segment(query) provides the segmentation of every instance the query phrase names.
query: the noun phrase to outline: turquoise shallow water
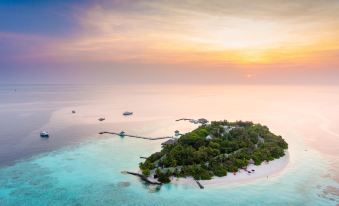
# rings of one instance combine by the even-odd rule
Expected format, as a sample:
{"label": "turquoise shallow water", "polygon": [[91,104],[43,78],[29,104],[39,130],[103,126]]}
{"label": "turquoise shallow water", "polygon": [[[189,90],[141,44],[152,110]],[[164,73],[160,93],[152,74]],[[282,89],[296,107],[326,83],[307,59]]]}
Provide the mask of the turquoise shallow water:
{"label": "turquoise shallow water", "polygon": [[304,153],[300,152],[299,157],[296,163],[298,166],[289,168],[279,176],[268,181],[264,178],[248,184],[219,187],[208,187],[204,190],[197,189],[196,187],[168,185],[164,186],[158,191],[141,183],[136,177],[122,174],[122,170],[135,170],[140,160],[139,156],[149,154],[159,149],[160,142],[152,142],[125,138],[123,140],[117,137],[108,138],[88,141],[77,146],[68,147],[60,150],[40,155],[24,161],[19,162],[12,166],[0,168],[0,205],[5,206],[30,205],[34,206],[43,205],[143,205],[183,205],[285,205],[336,205],[335,197],[326,196],[322,195],[322,187],[333,183],[320,175],[326,166],[316,153],[311,151]]}

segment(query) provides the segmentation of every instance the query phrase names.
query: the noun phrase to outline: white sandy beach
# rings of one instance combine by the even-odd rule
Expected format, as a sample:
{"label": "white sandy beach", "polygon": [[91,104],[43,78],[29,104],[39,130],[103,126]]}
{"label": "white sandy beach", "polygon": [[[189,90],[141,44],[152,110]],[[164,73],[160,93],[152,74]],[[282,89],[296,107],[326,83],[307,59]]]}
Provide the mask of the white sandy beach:
{"label": "white sandy beach", "polygon": [[[271,161],[267,163],[263,163],[259,166],[253,165],[249,165],[247,169],[248,171],[255,170],[254,172],[250,173],[244,170],[241,170],[234,175],[233,173],[228,173],[227,176],[221,177],[214,177],[210,180],[200,180],[199,182],[204,186],[223,186],[232,184],[241,184],[251,182],[262,178],[266,178],[268,180],[282,172],[287,165],[289,161],[289,155],[287,151],[285,156],[279,159]],[[178,185],[188,185],[197,186],[197,184],[191,176],[187,178],[173,178],[171,182]]]}

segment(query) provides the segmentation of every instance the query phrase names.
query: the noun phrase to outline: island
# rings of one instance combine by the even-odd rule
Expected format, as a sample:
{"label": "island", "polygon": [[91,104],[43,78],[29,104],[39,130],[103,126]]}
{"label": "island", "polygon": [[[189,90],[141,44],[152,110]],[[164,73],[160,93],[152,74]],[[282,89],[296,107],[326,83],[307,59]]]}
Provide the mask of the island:
{"label": "island", "polygon": [[144,176],[154,179],[162,183],[169,183],[172,177],[184,178],[187,177],[192,177],[196,180],[210,180],[213,176],[221,177],[225,176],[229,173],[235,173],[242,169],[246,169],[249,164],[259,165],[264,162],[268,162],[284,156],[288,146],[287,142],[281,137],[272,133],[267,126],[246,121],[229,122],[225,120],[223,121],[213,121],[209,124],[203,124],[196,129],[188,133],[182,135],[177,139],[171,139],[164,143],[160,152],[157,152],[146,158],[139,166]]}

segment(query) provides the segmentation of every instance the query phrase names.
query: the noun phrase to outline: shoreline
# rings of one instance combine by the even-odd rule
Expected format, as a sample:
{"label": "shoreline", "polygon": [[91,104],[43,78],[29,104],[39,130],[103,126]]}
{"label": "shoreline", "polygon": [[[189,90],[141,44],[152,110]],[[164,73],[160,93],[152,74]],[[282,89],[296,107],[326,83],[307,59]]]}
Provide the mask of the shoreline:
{"label": "shoreline", "polygon": [[[233,173],[227,172],[227,176],[221,177],[214,177],[210,180],[198,180],[204,186],[210,186],[214,187],[221,186],[225,186],[237,184],[243,184],[252,182],[257,180],[264,179],[270,180],[270,179],[283,171],[286,167],[289,162],[289,154],[287,151],[284,156],[278,159],[271,161],[267,163],[263,163],[259,166],[253,165],[249,165],[247,168],[249,171],[253,169],[256,170],[252,173],[250,175],[247,171],[243,170],[238,171],[235,176]],[[178,185],[192,185],[190,186],[199,187],[195,181],[191,176],[186,178],[171,178],[171,184]]]}

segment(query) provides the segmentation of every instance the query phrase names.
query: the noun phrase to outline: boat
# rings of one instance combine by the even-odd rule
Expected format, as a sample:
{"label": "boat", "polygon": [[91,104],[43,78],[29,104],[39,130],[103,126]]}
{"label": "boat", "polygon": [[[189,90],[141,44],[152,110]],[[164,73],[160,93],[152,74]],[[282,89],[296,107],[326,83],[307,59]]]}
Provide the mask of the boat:
{"label": "boat", "polygon": [[124,137],[125,136],[125,132],[123,131],[122,130],[119,134],[120,137]]}
{"label": "boat", "polygon": [[72,110],[72,113],[75,114],[77,112],[74,110]]}
{"label": "boat", "polygon": [[102,121],[106,120],[104,119],[106,118],[100,118],[97,120]]}
{"label": "boat", "polygon": [[41,131],[40,133],[40,137],[44,138],[48,138],[49,137],[49,133],[46,131]]}
{"label": "boat", "polygon": [[127,111],[122,114],[125,116],[133,115],[133,112],[131,112]]}

